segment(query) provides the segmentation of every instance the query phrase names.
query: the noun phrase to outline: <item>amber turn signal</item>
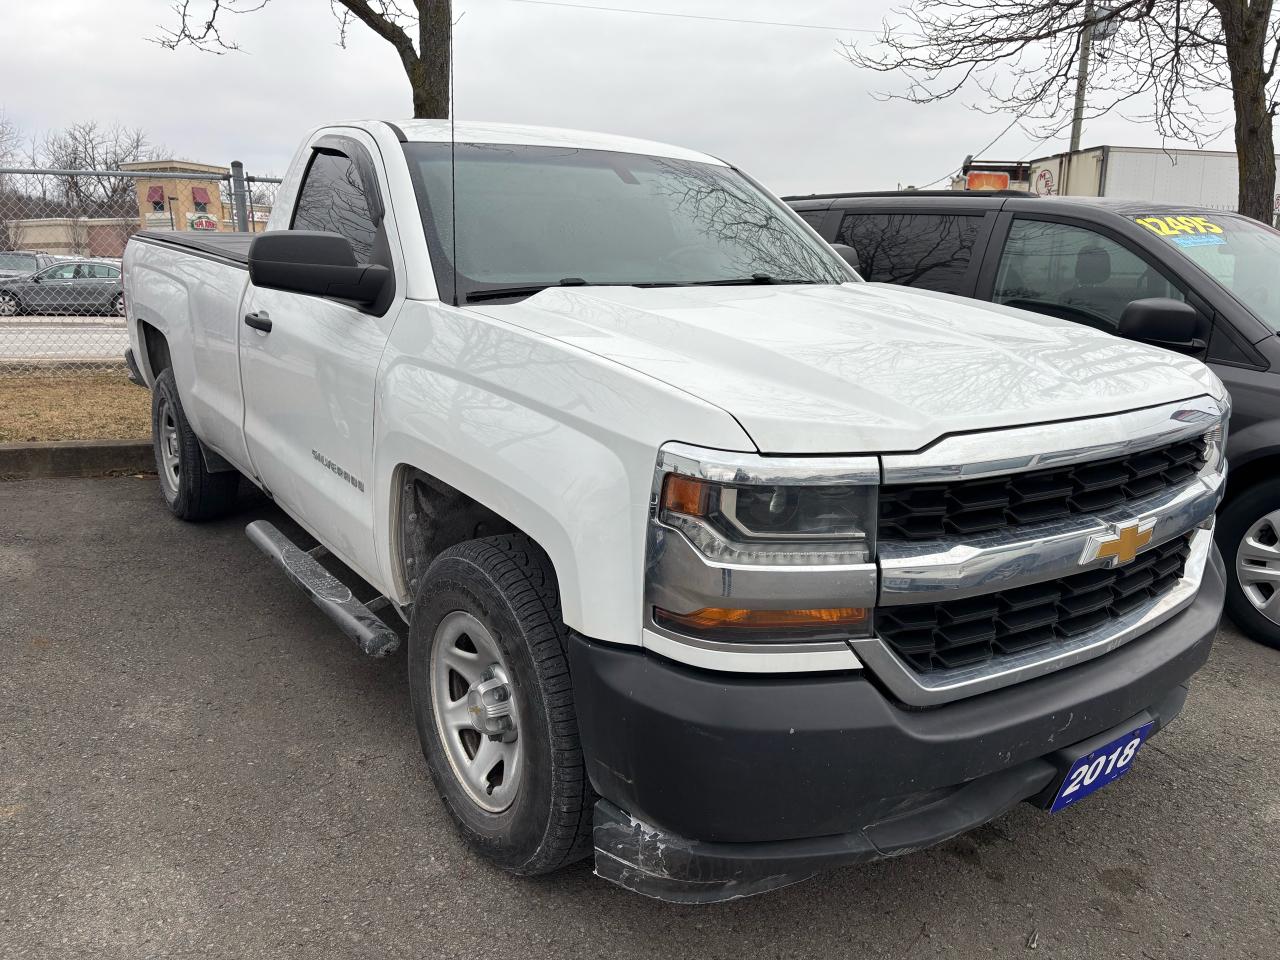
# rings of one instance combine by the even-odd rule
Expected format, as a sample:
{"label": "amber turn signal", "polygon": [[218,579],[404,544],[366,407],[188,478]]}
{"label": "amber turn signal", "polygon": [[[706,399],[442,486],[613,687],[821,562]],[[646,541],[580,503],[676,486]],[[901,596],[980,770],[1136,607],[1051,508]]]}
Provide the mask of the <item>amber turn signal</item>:
{"label": "amber turn signal", "polygon": [[702,608],[691,613],[677,614],[654,607],[655,620],[697,631],[749,630],[790,632],[798,630],[832,629],[860,627],[866,624],[870,612],[868,608],[779,609],[775,610],[757,609]]}
{"label": "amber turn signal", "polygon": [[710,483],[694,478],[673,473],[667,476],[664,482],[661,505],[662,509],[693,517],[706,517],[710,510],[712,495],[714,488]]}

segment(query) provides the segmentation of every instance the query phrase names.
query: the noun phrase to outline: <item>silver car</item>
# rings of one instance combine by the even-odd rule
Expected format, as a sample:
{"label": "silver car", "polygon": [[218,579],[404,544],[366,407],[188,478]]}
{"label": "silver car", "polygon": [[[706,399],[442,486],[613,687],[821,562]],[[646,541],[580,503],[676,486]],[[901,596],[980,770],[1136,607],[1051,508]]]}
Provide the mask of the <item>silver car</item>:
{"label": "silver car", "polygon": [[124,304],[120,265],[116,262],[101,260],[69,260],[55,263],[27,276],[14,278],[0,278],[0,317],[10,317],[24,314],[68,313],[75,314],[102,313],[124,316]]}

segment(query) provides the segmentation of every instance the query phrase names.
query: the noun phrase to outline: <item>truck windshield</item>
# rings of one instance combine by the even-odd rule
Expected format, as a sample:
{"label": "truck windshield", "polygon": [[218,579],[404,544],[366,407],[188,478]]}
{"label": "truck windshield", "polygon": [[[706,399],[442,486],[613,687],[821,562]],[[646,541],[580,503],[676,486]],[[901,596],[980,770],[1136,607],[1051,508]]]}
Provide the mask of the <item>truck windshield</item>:
{"label": "truck windshield", "polygon": [[[460,302],[526,296],[552,285],[641,285],[652,286],[751,283],[841,283],[854,279],[836,254],[807,232],[794,215],[730,167],[678,159],[572,148],[514,145],[456,144],[451,170],[451,149],[448,143],[408,143],[405,149],[422,213],[442,299]],[[452,262],[456,250],[458,290],[454,290]],[[456,219],[451,203],[456,191]]]}
{"label": "truck windshield", "polygon": [[1207,272],[1238,299],[1256,316],[1274,330],[1280,331],[1280,293],[1275,284],[1275,277],[1280,268],[1280,232],[1259,222],[1239,215],[1214,213],[1207,215],[1157,215],[1134,217],[1137,223],[1151,231]]}

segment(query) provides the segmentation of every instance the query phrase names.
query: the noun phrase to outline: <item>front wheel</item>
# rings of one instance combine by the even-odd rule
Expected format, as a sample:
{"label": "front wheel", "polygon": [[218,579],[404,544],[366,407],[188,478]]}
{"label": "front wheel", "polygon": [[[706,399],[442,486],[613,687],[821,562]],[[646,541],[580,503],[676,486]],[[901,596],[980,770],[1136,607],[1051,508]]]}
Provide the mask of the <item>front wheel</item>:
{"label": "front wheel", "polygon": [[202,520],[213,519],[230,513],[235,508],[240,476],[234,471],[211,473],[207,470],[199,441],[185,417],[172,369],[167,368],[157,377],[152,395],[153,446],[161,490],[167,505],[174,515],[185,520]]}
{"label": "front wheel", "polygon": [[1264,482],[1251,487],[1227,503],[1219,515],[1216,538],[1228,570],[1226,606],[1230,616],[1248,636],[1268,646],[1280,648],[1280,484]]}
{"label": "front wheel", "polygon": [[411,699],[419,737],[431,776],[454,823],[473,849],[507,871],[522,875],[546,874],[589,853],[594,796],[584,768],[565,650],[567,630],[561,619],[555,575],[544,553],[524,536],[506,535],[465,542],[442,552],[429,567],[414,604],[409,637],[409,672]]}
{"label": "front wheel", "polygon": [[16,316],[20,313],[21,307],[20,303],[15,295],[6,291],[7,292],[0,292],[0,317],[11,317]]}

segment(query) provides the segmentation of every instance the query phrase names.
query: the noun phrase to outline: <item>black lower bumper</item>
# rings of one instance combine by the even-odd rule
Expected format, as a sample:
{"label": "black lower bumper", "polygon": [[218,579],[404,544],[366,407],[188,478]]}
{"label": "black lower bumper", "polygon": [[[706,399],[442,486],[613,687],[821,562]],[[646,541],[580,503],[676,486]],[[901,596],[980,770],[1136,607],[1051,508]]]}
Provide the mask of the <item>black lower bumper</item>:
{"label": "black lower bumper", "polygon": [[1196,601],[1178,616],[1102,658],[1020,685],[928,710],[907,710],[890,701],[870,680],[857,674],[749,678],[692,670],[651,655],[574,637],[569,651],[585,757],[593,786],[602,797],[595,814],[596,871],[630,889],[671,901],[708,902],[763,892],[810,876],[822,868],[907,853],[953,837],[1053,788],[1061,766],[1060,751],[1115,729],[1116,735],[1152,719],[1159,729],[1181,710],[1188,680],[1206,661],[1221,613],[1224,587],[1222,564],[1215,550]]}

